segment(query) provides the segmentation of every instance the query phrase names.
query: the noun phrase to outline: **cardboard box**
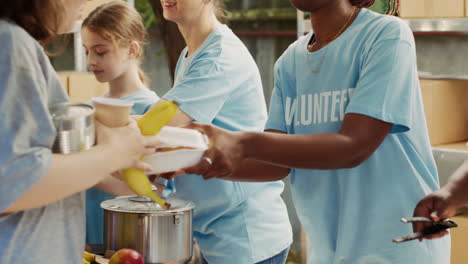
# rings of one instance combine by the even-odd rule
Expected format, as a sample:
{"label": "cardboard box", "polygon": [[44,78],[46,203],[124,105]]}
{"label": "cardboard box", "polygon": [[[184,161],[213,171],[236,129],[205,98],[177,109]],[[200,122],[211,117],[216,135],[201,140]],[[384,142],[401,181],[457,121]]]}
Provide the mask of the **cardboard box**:
{"label": "cardboard box", "polygon": [[69,74],[65,72],[58,72],[58,76],[62,85],[65,89],[68,95],[68,86],[69,88],[68,80],[68,76]]}
{"label": "cardboard box", "polygon": [[70,98],[72,102],[80,103],[84,103],[89,101],[93,97],[100,96],[104,94],[108,91],[108,84],[101,83],[96,80],[94,75],[90,73],[84,73],[74,72],[69,75],[69,82],[68,91]]}
{"label": "cardboard box", "polygon": [[421,88],[424,106],[431,144],[436,145],[464,141],[468,140],[468,81],[464,80],[421,80]]}
{"label": "cardboard box", "polygon": [[450,230],[452,246],[451,251],[451,264],[466,264],[468,259],[468,251],[466,247],[468,243],[468,216],[457,216],[452,218],[458,225],[458,227]]}
{"label": "cardboard box", "polygon": [[92,97],[100,96],[104,94],[108,91],[108,83],[101,83],[97,81],[92,73],[76,72],[58,72],[59,76],[62,83],[66,89],[71,101],[77,103],[85,103],[89,101]]}
{"label": "cardboard box", "polygon": [[400,0],[400,16],[403,18],[442,18],[465,17],[465,1],[468,1],[468,0],[407,0]]}

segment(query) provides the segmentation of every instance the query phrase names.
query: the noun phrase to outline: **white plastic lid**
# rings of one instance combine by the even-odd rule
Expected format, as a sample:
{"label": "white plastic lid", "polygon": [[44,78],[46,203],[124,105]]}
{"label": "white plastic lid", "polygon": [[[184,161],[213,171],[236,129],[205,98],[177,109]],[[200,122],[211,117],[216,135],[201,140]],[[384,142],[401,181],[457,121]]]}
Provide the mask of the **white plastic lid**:
{"label": "white plastic lid", "polygon": [[100,96],[101,97],[96,97],[92,98],[92,102],[94,103],[95,102],[100,104],[113,106],[122,107],[132,107],[134,103],[130,101],[119,99]]}
{"label": "white plastic lid", "polygon": [[158,135],[159,135],[161,143],[160,147],[188,147],[198,149],[202,149],[204,150],[208,148],[208,137],[196,130],[174,127],[164,126],[161,130]]}

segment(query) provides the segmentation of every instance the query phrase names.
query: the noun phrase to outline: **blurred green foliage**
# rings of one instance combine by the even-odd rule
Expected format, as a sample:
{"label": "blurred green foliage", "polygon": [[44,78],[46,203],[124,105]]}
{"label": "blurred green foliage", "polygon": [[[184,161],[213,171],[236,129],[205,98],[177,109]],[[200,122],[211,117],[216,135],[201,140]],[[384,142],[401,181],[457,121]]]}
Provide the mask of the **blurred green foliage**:
{"label": "blurred green foliage", "polygon": [[[376,0],[375,4],[368,9],[370,9],[376,12],[381,13],[383,14],[387,12],[388,7],[388,3],[387,0]],[[393,0],[392,2],[392,8],[393,6]]]}
{"label": "blurred green foliage", "polygon": [[136,0],[135,3],[135,7],[143,17],[144,24],[147,29],[151,27],[152,26],[157,24],[157,18],[154,13],[151,5],[148,0]]}
{"label": "blurred green foliage", "polygon": [[[143,17],[144,24],[147,29],[154,25],[158,24],[158,20],[154,13],[151,5],[149,1],[147,0],[135,0],[135,7]],[[223,1],[227,4],[230,0],[225,0]],[[156,0],[154,1],[158,1],[160,0]]]}
{"label": "blurred green foliage", "polygon": [[[144,21],[145,27],[148,28],[158,23],[157,18],[154,14],[153,10],[148,0],[135,0],[135,6],[142,16]],[[267,10],[272,9],[273,6],[277,7],[285,8],[290,6],[289,0],[273,0],[275,1],[267,0],[268,4],[261,1],[254,1],[255,7],[258,8],[253,10],[237,11],[237,10],[233,12],[234,18],[240,14],[238,13],[248,12],[246,13],[258,12],[262,12],[262,10]],[[387,12],[387,0],[376,0],[376,2],[370,9],[376,12],[383,13]],[[240,1],[223,0],[228,8],[228,9],[233,8],[234,10],[240,7]],[[153,0],[158,1],[160,0]]]}

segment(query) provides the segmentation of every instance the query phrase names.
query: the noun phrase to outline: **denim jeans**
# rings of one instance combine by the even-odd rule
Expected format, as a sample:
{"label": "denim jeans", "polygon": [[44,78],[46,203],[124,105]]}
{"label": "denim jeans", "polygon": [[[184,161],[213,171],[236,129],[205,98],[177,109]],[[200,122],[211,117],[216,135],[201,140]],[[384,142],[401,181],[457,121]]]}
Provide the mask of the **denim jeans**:
{"label": "denim jeans", "polygon": [[[278,254],[268,259],[255,263],[256,264],[285,264],[286,262],[289,251],[289,248],[287,248]],[[209,264],[203,256],[201,253],[201,264]]]}

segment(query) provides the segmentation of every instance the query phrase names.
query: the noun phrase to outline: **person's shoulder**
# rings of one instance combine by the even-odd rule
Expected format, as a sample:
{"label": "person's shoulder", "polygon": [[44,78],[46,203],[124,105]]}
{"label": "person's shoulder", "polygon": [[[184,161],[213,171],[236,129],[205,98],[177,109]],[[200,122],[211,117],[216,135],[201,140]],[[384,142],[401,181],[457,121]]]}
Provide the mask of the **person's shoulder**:
{"label": "person's shoulder", "polygon": [[204,55],[216,57],[236,58],[244,56],[250,54],[247,48],[243,42],[239,38],[227,25],[221,24],[216,27],[210,35],[207,40],[202,51]]}
{"label": "person's shoulder", "polygon": [[[8,44],[16,48],[36,49],[40,47],[39,43],[28,33],[24,29],[17,25],[12,22],[5,20],[0,20],[0,41],[2,45]],[[27,50],[22,50],[22,52],[27,52]]]}
{"label": "person's shoulder", "polygon": [[0,57],[2,61],[10,63],[12,67],[29,68],[36,63],[40,55],[43,51],[39,43],[22,28],[12,22],[5,20],[0,20],[0,45],[3,47],[0,50]]}
{"label": "person's shoulder", "polygon": [[280,57],[281,59],[285,58],[289,58],[294,57],[294,56],[297,52],[303,50],[304,52],[307,48],[307,43],[310,39],[313,33],[311,32],[306,35],[300,37],[295,41],[288,46],[288,47],[283,53]]}
{"label": "person's shoulder", "polygon": [[220,25],[213,30],[210,34],[201,48],[200,55],[203,55],[203,57],[219,57],[225,48],[226,45],[234,40],[230,33],[225,25]]}
{"label": "person's shoulder", "polygon": [[221,24],[216,27],[213,31],[211,35],[211,42],[212,44],[216,43],[219,45],[224,45],[232,43],[238,43],[240,40],[235,34],[227,25]]}
{"label": "person's shoulder", "polygon": [[144,88],[146,89],[142,89],[142,92],[144,99],[153,103],[159,100],[160,100],[160,98],[156,93],[155,91],[148,89],[150,88]]}
{"label": "person's shoulder", "polygon": [[155,92],[149,89],[150,88],[145,88],[121,98],[123,100],[129,101],[133,103],[132,111],[131,114],[134,115],[142,115],[148,110],[160,99]]}
{"label": "person's shoulder", "polygon": [[28,43],[27,42],[35,40],[24,30],[24,29],[12,22],[8,20],[2,19],[0,19],[0,36],[3,41],[20,41]]}
{"label": "person's shoulder", "polygon": [[368,32],[368,35],[376,38],[376,40],[400,40],[405,41],[410,43],[414,42],[414,37],[412,32],[408,24],[403,20],[395,16],[380,14],[364,8],[361,12],[363,12],[362,20],[359,24],[362,29]]}
{"label": "person's shoulder", "polygon": [[159,98],[156,93],[148,88],[144,88],[144,89],[139,90],[129,95],[122,98],[121,99],[135,102],[142,101],[149,101],[154,102],[158,100],[159,100]]}
{"label": "person's shoulder", "polygon": [[225,25],[220,25],[214,29],[200,49],[195,58],[192,64],[203,65],[208,64],[217,66],[215,67],[221,70],[226,68],[235,69],[231,66],[237,65],[235,68],[244,67],[252,67],[256,65],[249,51],[242,41],[234,34],[230,28]]}
{"label": "person's shoulder", "polygon": [[307,43],[310,39],[313,33],[311,32],[306,35],[300,37],[295,41],[288,46],[288,47],[281,55],[277,60],[275,64],[275,69],[278,70],[287,68],[294,67],[296,58],[296,56],[302,56],[301,52],[306,52],[307,44]]}

